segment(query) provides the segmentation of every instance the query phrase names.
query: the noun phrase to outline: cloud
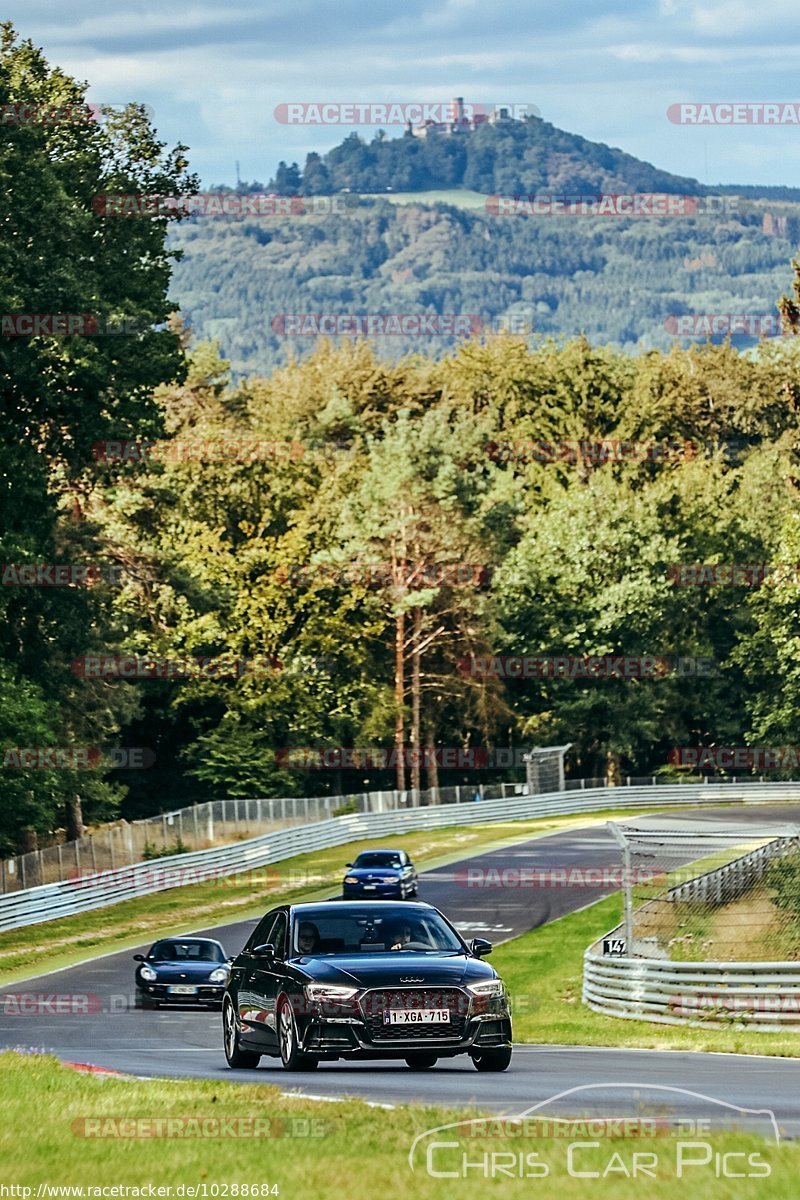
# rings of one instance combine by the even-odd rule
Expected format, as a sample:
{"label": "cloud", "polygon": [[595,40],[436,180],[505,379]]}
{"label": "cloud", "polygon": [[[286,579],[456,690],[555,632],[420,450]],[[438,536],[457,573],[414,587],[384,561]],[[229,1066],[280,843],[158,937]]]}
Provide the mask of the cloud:
{"label": "cloud", "polygon": [[[268,179],[279,159],[302,161],[309,150],[329,148],[350,130],[283,127],[272,119],[276,105],[290,101],[437,101],[457,95],[486,103],[534,103],[554,124],[638,154],[648,144],[650,161],[679,174],[697,174],[696,153],[667,126],[665,107],[682,99],[796,99],[795,33],[800,37],[800,8],[794,0],[658,0],[587,0],[581,5],[564,5],[562,0],[507,0],[498,8],[475,0],[406,0],[402,5],[364,4],[362,0],[293,0],[232,0],[224,5],[192,0],[179,7],[152,0],[110,9],[98,0],[75,0],[65,9],[48,0],[6,0],[5,11],[22,35],[43,46],[50,61],[91,84],[90,99],[119,103],[132,98],[151,105],[163,140],[189,144],[193,166],[206,184],[232,180],[236,158],[246,178]],[[720,180],[784,183],[789,164],[757,153],[758,131],[735,143],[718,138],[715,161]]]}

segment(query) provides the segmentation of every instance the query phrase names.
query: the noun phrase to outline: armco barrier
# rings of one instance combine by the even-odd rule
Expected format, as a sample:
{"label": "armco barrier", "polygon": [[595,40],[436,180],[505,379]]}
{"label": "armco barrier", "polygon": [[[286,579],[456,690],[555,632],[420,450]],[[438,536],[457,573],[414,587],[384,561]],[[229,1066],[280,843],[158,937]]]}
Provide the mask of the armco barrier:
{"label": "armco barrier", "polygon": [[655,959],[603,958],[598,955],[596,943],[587,950],[584,961],[583,1001],[595,1011],[610,1016],[661,1023],[699,1025],[712,1028],[728,1027],[737,1022],[769,1030],[800,1029],[800,962],[675,962]]}
{"label": "armco barrier", "polygon": [[[201,877],[221,877],[279,862],[298,854],[326,849],[353,841],[443,827],[595,812],[607,809],[682,805],[724,801],[729,802],[800,800],[800,782],[708,785],[704,784],[649,787],[602,788],[519,796],[496,800],[375,813],[346,815],[265,835],[226,846],[188,853],[103,872],[94,877],[48,884],[0,897],[0,931],[84,912],[180,885],[169,877],[169,868],[180,868],[181,882],[186,883],[191,868]],[[164,877],[153,879],[155,869]]]}
{"label": "armco barrier", "polygon": [[[800,1029],[800,962],[673,961],[662,957],[649,957],[645,940],[639,946],[641,956],[602,956],[602,946],[604,939],[625,937],[625,927],[622,923],[594,943],[585,951],[582,1001],[595,1012],[610,1016],[667,1024],[727,1028],[736,1024],[768,1030]],[[675,900],[697,899],[716,906],[737,898],[762,876],[770,860],[797,849],[797,838],[781,837],[723,866],[668,890],[667,896]]]}

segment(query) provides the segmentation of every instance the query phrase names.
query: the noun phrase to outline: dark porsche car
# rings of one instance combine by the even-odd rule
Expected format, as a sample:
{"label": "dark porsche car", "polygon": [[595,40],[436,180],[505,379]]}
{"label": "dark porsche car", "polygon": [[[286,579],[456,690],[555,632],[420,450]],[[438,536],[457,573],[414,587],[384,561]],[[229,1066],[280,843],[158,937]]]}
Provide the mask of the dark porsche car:
{"label": "dark porsche car", "polygon": [[225,951],[220,943],[211,939],[195,937],[172,937],[158,940],[145,955],[137,954],[133,956],[139,964],[135,972],[135,1007],[140,1008],[154,1008],[162,1004],[194,1004],[220,1008],[228,972]]}
{"label": "dark porsche car", "polygon": [[343,880],[343,898],[388,898],[403,899],[417,895],[418,890],[417,873],[407,853],[401,850],[378,850],[363,851],[352,863],[347,863],[348,871]]}
{"label": "dark porsche car", "polygon": [[482,958],[492,950],[491,943],[477,938],[468,946],[440,911],[422,902],[331,902],[290,905],[272,909],[259,923],[241,953],[232,961],[223,1003],[224,1048],[229,1067],[254,1069],[263,1055],[280,1058],[284,1067],[291,1070],[313,1069],[322,1061],[370,1059],[403,1059],[411,1069],[429,1069],[438,1059],[467,1053],[479,1071],[502,1071],[510,1064],[512,1031],[507,992],[500,977]]}

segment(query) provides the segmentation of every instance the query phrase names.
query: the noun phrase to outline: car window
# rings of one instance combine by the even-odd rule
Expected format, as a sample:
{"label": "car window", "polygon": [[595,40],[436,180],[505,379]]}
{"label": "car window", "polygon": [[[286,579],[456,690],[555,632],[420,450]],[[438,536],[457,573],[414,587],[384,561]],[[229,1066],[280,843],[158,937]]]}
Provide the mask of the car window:
{"label": "car window", "polygon": [[262,919],[246,943],[245,949],[250,950],[256,946],[268,943],[271,939],[269,935],[274,924],[278,914],[273,910]]}
{"label": "car window", "polygon": [[366,868],[397,867],[401,865],[401,859],[399,853],[395,852],[369,852],[360,854],[352,865],[357,868]]}
{"label": "car window", "polygon": [[[387,952],[409,945],[412,950],[444,953],[463,953],[464,948],[457,936],[438,914],[430,912],[409,914],[407,909],[382,903],[379,911],[349,903],[335,913],[325,909],[305,908],[298,914],[293,937],[293,954],[348,955]],[[309,938],[300,944],[301,931]]]}
{"label": "car window", "polygon": [[215,944],[184,939],[169,939],[155,943],[151,949],[148,956],[152,959],[164,961],[209,962],[225,962],[225,957],[221,947]]}
{"label": "car window", "polygon": [[275,947],[276,953],[279,957],[284,957],[286,950],[286,936],[288,924],[286,914],[282,912],[278,914],[270,936],[270,940]]}

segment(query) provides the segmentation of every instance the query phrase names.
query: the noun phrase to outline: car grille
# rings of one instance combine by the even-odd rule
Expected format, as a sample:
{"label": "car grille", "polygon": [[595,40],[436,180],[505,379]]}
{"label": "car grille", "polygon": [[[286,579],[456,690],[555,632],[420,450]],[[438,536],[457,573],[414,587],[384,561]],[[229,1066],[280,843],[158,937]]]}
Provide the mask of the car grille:
{"label": "car grille", "polygon": [[[374,990],[366,993],[360,1001],[369,1037],[375,1042],[443,1040],[447,1039],[458,1040],[463,1037],[469,1008],[469,997],[458,989],[448,988],[407,989],[406,988]],[[418,1025],[392,1025],[384,1024],[383,1014],[386,1009],[425,1009],[448,1008],[451,1020],[446,1024]]]}

